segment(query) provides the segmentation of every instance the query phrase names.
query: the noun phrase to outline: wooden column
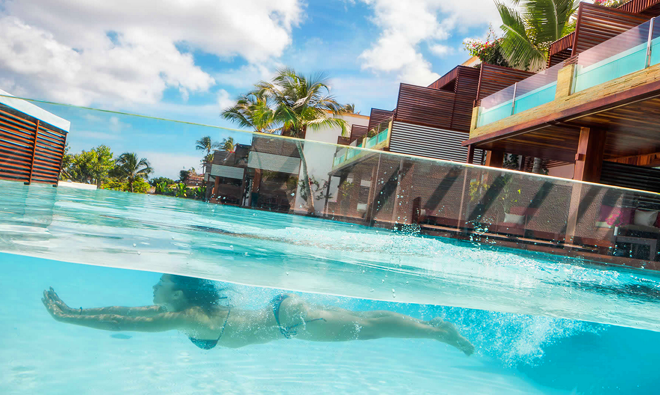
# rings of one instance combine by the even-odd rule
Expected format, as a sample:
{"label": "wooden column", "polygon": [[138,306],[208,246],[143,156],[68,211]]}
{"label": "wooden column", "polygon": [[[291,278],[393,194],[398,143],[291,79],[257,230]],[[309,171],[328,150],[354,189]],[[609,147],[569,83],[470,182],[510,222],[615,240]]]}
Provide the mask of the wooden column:
{"label": "wooden column", "polygon": [[574,180],[590,182],[599,182],[601,173],[604,154],[606,135],[605,131],[583,127],[580,131],[578,146],[574,171]]}
{"label": "wooden column", "polygon": [[32,180],[34,167],[35,163],[36,151],[38,138],[40,127],[40,122],[38,119],[36,122],[35,134],[34,143],[32,149],[32,156],[30,169],[29,178],[27,184],[31,184]]}
{"label": "wooden column", "polygon": [[214,179],[214,186],[212,190],[211,197],[212,198],[217,199],[217,195],[219,191],[220,177],[221,176],[215,176]]}
{"label": "wooden column", "polygon": [[502,151],[488,151],[486,158],[486,166],[491,167],[502,168],[504,159],[504,152]]}
{"label": "wooden column", "polygon": [[[583,127],[580,131],[574,171],[574,180],[589,182],[599,182],[601,173],[604,154],[606,135],[605,131]],[[578,235],[578,230],[580,214],[579,206],[587,193],[592,187],[581,183],[575,183],[572,187],[568,218],[566,232],[566,243],[570,245],[575,243]]]}
{"label": "wooden column", "polygon": [[474,152],[475,150],[473,145],[468,145],[467,159],[466,163],[472,164],[474,161]]}

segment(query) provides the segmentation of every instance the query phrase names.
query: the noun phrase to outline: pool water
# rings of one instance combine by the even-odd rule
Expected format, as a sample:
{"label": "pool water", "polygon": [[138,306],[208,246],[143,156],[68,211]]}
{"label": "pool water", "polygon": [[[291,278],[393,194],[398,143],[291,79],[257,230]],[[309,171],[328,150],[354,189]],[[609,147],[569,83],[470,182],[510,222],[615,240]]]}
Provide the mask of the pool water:
{"label": "pool water", "polygon": [[[599,393],[654,393],[660,383],[657,367],[660,362],[660,279],[652,273],[588,265],[580,260],[421,236],[414,231],[396,232],[320,219],[221,206],[182,199],[107,191],[86,191],[0,181],[0,291],[4,303],[0,317],[0,393],[281,393],[286,394],[335,393]],[[161,272],[208,278],[230,288],[231,303],[242,309],[264,308],[277,293],[295,292],[312,303],[361,311],[390,310],[425,320],[440,317],[454,324],[477,348],[470,358],[450,346],[433,340],[395,339],[325,343],[285,340],[235,349],[219,348],[207,351],[195,347],[185,335],[175,332],[154,333],[108,332],[63,324],[52,319],[40,301],[42,291],[51,285],[70,306],[148,305]]]}

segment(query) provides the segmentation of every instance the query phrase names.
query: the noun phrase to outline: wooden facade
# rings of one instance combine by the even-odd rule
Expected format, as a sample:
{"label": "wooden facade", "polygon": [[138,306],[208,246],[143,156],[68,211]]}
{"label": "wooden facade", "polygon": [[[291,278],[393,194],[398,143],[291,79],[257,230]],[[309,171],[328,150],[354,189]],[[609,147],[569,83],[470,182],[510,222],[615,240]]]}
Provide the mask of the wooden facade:
{"label": "wooden facade", "polygon": [[633,0],[617,8],[609,8],[581,2],[578,10],[576,27],[575,31],[551,44],[549,48],[548,59],[548,68],[559,63],[625,32],[636,26],[643,24],[651,18],[660,15],[659,0]]}
{"label": "wooden facade", "polygon": [[531,77],[535,73],[505,67],[488,64],[481,64],[480,72],[475,103],[477,107],[482,99],[525,79]]}
{"label": "wooden facade", "polygon": [[394,114],[394,111],[390,111],[386,110],[372,108],[371,110],[368,127],[368,130],[371,130],[377,127],[381,123],[389,119],[391,119]]}
{"label": "wooden facade", "polygon": [[57,185],[68,132],[27,114],[0,103],[0,179],[19,181],[29,184],[35,182]]}

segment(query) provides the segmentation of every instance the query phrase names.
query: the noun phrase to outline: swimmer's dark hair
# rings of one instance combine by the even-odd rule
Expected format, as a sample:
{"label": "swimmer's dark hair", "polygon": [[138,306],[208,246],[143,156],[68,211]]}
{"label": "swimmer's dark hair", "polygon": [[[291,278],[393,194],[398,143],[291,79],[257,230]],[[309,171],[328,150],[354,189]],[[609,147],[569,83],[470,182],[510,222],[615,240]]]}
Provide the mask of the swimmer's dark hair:
{"label": "swimmer's dark hair", "polygon": [[170,275],[171,280],[174,284],[174,290],[181,290],[188,301],[194,306],[202,308],[205,312],[209,313],[221,306],[220,301],[228,298],[222,294],[223,289],[217,288],[213,281],[192,277],[174,275]]}

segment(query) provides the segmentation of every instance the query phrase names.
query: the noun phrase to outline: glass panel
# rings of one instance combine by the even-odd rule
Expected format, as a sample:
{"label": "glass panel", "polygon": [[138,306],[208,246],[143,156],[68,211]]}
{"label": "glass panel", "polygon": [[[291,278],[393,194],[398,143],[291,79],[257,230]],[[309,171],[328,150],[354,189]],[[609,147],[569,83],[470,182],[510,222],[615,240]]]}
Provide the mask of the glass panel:
{"label": "glass panel", "polygon": [[478,120],[478,127],[494,122],[512,115],[512,111],[514,91],[514,86],[512,85],[487,97],[482,99],[480,113]]}
{"label": "glass panel", "polygon": [[647,59],[647,45],[650,22],[647,22],[579,54],[576,68],[575,93],[645,68]]}
{"label": "glass panel", "polygon": [[[237,145],[231,151],[216,150],[200,185],[164,185],[147,194],[94,188],[94,176],[78,174],[71,167],[67,177],[80,183],[63,181],[58,187],[0,180],[0,285],[7,303],[0,317],[5,342],[0,343],[0,388],[29,393],[71,393],[92,383],[110,393],[193,393],[212,384],[213,391],[299,393],[412,392],[429,394],[450,386],[460,391],[516,393],[581,392],[610,387],[625,393],[653,393],[657,387],[655,360],[660,353],[660,287],[656,221],[660,195],[500,169],[405,156],[386,152],[37,102],[38,107],[71,123],[68,139],[74,153],[89,148],[78,137],[89,131],[112,137],[109,145],[150,160],[157,176],[178,177],[179,162],[203,135],[217,141],[231,137]],[[138,327],[162,317],[158,308],[202,316],[211,326]],[[102,187],[126,190],[128,179],[121,175],[102,181]],[[383,144],[389,131],[384,128],[370,139]],[[318,130],[328,142],[336,130]],[[109,306],[153,306],[134,310]],[[166,153],[165,140],[178,147]],[[154,371],[168,371],[167,381]],[[187,276],[184,280],[161,273]]]}
{"label": "glass panel", "polygon": [[652,40],[651,48],[651,52],[650,65],[654,65],[660,63],[660,20],[655,19],[654,24]]}
{"label": "glass panel", "polygon": [[554,66],[539,72],[533,76],[521,81],[517,85],[514,114],[554,101],[556,92],[557,78],[559,70],[565,66],[564,61]]}

